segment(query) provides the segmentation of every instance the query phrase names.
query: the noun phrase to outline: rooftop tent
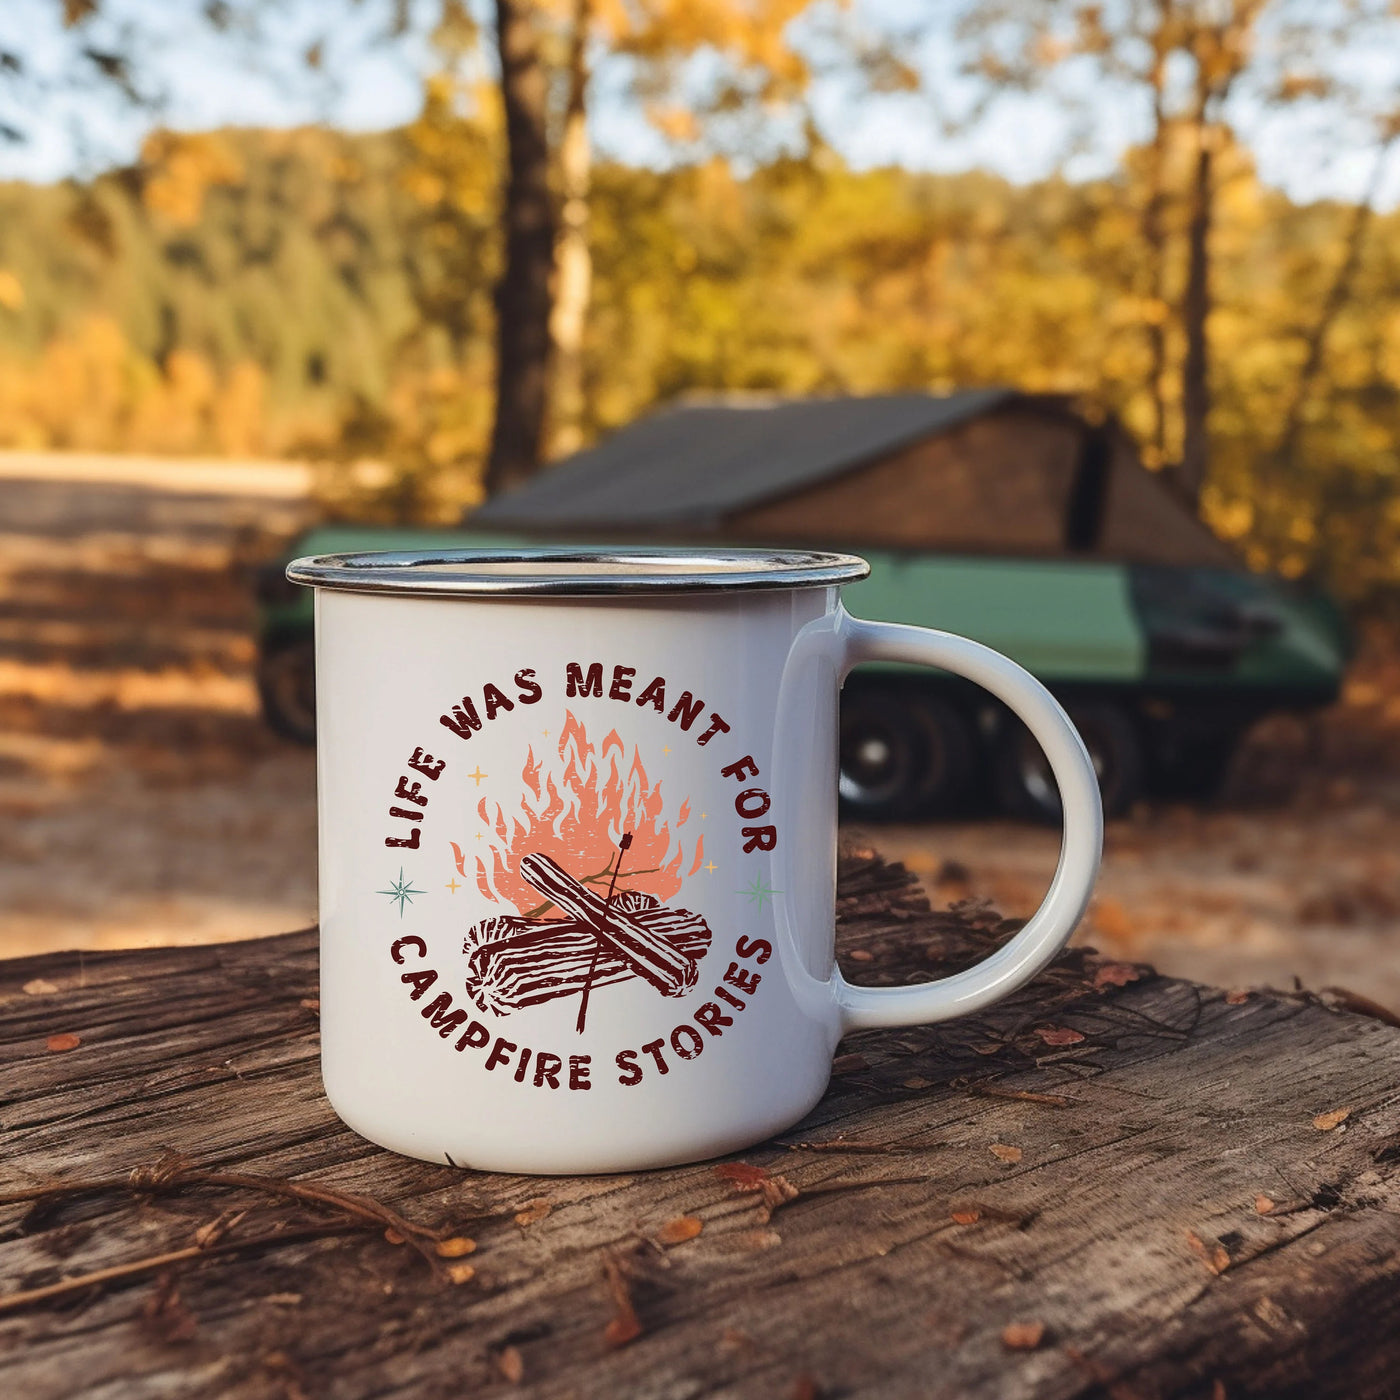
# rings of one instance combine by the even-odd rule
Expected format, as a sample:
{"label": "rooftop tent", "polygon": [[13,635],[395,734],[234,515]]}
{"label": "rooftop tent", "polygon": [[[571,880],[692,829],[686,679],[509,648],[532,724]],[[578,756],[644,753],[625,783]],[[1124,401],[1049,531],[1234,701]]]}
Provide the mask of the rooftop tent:
{"label": "rooftop tent", "polygon": [[505,530],[541,533],[818,544],[1044,557],[1065,556],[1218,566],[1235,565],[1233,556],[1140,460],[1131,438],[1116,425],[1092,426],[1062,397],[1025,395],[1009,389],[984,389],[947,395],[907,394],[863,397],[691,401],[659,410],[542,473],[521,490],[493,499],[474,514],[470,523]]}

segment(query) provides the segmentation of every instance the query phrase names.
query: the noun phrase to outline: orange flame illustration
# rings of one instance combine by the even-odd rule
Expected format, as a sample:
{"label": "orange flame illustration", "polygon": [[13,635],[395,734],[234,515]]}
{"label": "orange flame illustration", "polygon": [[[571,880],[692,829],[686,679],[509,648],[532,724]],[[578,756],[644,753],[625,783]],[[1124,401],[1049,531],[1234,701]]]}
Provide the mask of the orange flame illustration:
{"label": "orange flame illustration", "polygon": [[[546,854],[583,883],[606,885],[623,833],[632,833],[632,844],[618,879],[618,888],[637,890],[664,901],[680,890],[687,846],[679,832],[690,816],[689,799],[682,802],[672,821],[663,820],[665,806],[660,781],[650,782],[635,745],[628,761],[625,744],[614,729],[607,734],[597,752],[588,739],[584,725],[569,711],[557,747],[558,762],[544,768],[548,753],[537,759],[531,747],[522,771],[524,787],[518,811],[510,812],[484,798],[478,803],[478,814],[492,835],[488,854],[476,858],[478,888],[489,899],[514,905],[520,915],[547,913],[539,894],[518,872],[519,857],[532,853]],[[687,874],[693,874],[703,861],[703,835],[698,835]]]}

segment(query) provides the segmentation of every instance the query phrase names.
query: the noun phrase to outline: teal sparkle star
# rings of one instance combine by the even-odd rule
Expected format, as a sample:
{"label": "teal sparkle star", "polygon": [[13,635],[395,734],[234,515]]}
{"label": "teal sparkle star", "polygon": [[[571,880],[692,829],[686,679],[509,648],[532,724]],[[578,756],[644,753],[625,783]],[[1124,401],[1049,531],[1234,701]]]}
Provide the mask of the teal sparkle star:
{"label": "teal sparkle star", "polygon": [[783,892],[768,885],[763,877],[759,876],[745,889],[737,892],[746,896],[749,901],[757,904],[761,913],[765,902],[773,902],[773,896]]}
{"label": "teal sparkle star", "polygon": [[397,882],[391,882],[391,888],[376,892],[390,897],[391,902],[397,902],[401,919],[406,904],[411,903],[413,896],[424,893],[425,891],[414,888],[409,880],[405,880],[402,866]]}

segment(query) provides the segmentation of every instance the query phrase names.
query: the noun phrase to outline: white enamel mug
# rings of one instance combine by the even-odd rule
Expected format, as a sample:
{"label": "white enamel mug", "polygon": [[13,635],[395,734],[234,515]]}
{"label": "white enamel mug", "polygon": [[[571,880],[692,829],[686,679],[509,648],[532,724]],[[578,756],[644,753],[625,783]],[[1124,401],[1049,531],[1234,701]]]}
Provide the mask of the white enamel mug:
{"label": "white enamel mug", "polygon": [[[428,1161],[513,1173],[594,1173],[664,1166],[733,1152],[793,1125],[822,1097],[836,1044],[849,1030],[936,1022],[984,1008],[1034,977],[1066,942],[1088,903],[1101,855],[1102,815],[1095,774],[1082,742],[1055,699],[1023,669],[985,646],[941,632],[853,619],[841,606],[840,586],[867,574],[865,561],[832,553],[744,551],[540,549],[324,556],[292,563],[287,577],[316,588],[322,1065],[328,1099],[349,1127],[386,1148]],[[1064,834],[1059,866],[1041,909],[1006,945],[975,967],[931,984],[874,990],[846,983],[833,960],[839,687],[853,665],[874,660],[931,665],[976,681],[1008,705],[1042,744],[1062,795]]]}

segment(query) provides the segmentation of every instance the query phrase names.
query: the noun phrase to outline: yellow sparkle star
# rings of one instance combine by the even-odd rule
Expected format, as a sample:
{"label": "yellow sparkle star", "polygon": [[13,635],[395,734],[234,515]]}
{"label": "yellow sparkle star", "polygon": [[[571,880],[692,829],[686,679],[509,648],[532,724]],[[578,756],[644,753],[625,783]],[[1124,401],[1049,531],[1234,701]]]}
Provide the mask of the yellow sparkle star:
{"label": "yellow sparkle star", "polygon": [[669,755],[673,750],[668,746],[664,746],[662,751],[664,755]]}
{"label": "yellow sparkle star", "polygon": [[718,867],[712,860],[701,868],[712,874]]}
{"label": "yellow sparkle star", "polygon": [[475,840],[479,841],[483,839],[483,833],[479,832],[475,834]]}
{"label": "yellow sparkle star", "polygon": [[482,773],[478,765],[475,771],[465,775],[474,780],[479,789],[481,781],[485,779],[489,775]]}
{"label": "yellow sparkle star", "polygon": [[706,812],[702,812],[699,819],[704,820],[708,817]]}
{"label": "yellow sparkle star", "polygon": [[445,887],[451,892],[455,894],[456,890],[462,887],[460,883],[455,880],[455,876]]}
{"label": "yellow sparkle star", "polygon": [[546,729],[542,731],[543,737],[550,738],[550,730]]}

